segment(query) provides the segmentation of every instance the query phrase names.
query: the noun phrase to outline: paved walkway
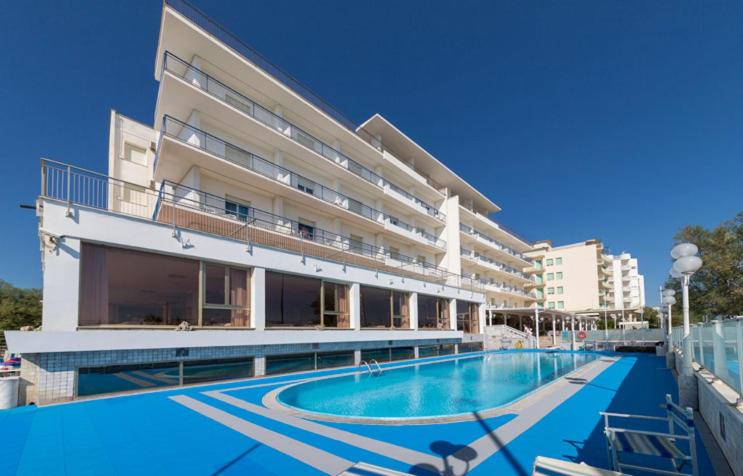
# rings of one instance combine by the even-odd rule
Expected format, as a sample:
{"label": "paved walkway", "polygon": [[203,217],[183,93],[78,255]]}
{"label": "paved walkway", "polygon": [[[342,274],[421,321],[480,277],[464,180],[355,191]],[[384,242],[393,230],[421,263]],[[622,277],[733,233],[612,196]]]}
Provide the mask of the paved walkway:
{"label": "paved walkway", "polygon": [[[518,412],[454,423],[414,425],[369,425],[310,421],[263,407],[261,398],[279,385],[313,373],[187,388],[37,408],[27,407],[0,413],[0,426],[4,440],[0,474],[41,475],[174,474],[184,475],[273,474],[335,474],[359,461],[413,473],[528,475],[536,454],[606,466],[607,462],[599,410],[662,415],[659,405],[665,393],[675,394],[675,384],[662,359],[645,355],[630,355],[586,369],[584,373],[554,384],[543,401],[530,411],[528,404],[518,408]],[[701,475],[713,474],[705,451],[700,451]],[[335,370],[324,373],[340,373],[348,370]]]}

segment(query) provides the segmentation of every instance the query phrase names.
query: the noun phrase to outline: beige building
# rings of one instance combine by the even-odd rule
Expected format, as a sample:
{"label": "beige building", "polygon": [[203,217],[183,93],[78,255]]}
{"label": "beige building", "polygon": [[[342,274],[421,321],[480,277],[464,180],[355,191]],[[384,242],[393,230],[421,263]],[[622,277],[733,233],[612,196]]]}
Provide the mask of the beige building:
{"label": "beige building", "polygon": [[594,311],[600,309],[603,301],[602,292],[605,286],[603,268],[603,244],[595,239],[587,241],[555,247],[548,241],[537,242],[527,255],[535,260],[532,270],[535,281],[535,295],[538,305],[543,308],[576,312]]}

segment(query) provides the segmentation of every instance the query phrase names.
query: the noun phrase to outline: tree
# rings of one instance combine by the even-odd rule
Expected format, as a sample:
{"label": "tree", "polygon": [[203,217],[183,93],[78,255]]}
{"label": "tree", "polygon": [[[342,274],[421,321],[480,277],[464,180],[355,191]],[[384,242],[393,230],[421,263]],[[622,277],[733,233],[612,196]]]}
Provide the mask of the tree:
{"label": "tree", "polygon": [[[689,294],[690,322],[698,322],[710,317],[739,315],[743,314],[743,212],[740,212],[733,220],[727,221],[710,230],[698,225],[685,227],[674,236],[678,242],[690,242],[698,245],[700,257],[704,260],[702,268],[694,274],[690,282]],[[677,303],[673,308],[673,324],[679,326],[682,322],[682,304],[680,280],[669,279],[665,285],[676,290]]]}
{"label": "tree", "polygon": [[17,288],[0,279],[0,330],[17,330],[24,326],[38,327],[41,323],[42,305],[41,300],[42,294],[39,289],[25,289]]}

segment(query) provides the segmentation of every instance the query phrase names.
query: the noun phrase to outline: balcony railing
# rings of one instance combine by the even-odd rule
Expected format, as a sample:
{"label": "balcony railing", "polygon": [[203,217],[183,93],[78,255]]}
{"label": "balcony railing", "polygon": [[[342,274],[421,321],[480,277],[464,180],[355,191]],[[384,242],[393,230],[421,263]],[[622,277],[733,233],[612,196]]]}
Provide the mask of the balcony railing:
{"label": "balcony railing", "polygon": [[274,181],[291,187],[368,219],[381,223],[387,222],[412,233],[416,234],[429,243],[440,248],[446,248],[446,242],[423,230],[417,229],[399,219],[368,206],[357,200],[335,191],[258,156],[211,134],[166,115],[163,119],[161,134],[202,150],[259,174]]}
{"label": "balcony railing", "polygon": [[366,181],[381,188],[388,187],[393,190],[404,199],[423,209],[425,213],[444,222],[446,217],[441,211],[400,187],[387,180],[314,136],[270,111],[246,96],[169,52],[165,52],[164,57],[164,69],[208,93],[212,96],[235,108],[264,125],[290,138],[300,145],[313,151],[324,158],[342,167]]}
{"label": "balcony railing", "polygon": [[529,275],[509,266],[496,261],[471,250],[464,248],[460,248],[460,254],[467,258],[485,263],[500,270],[519,277],[531,281],[535,280]]}
{"label": "balcony railing", "polygon": [[314,227],[310,227],[294,220],[250,207],[238,210],[226,209],[225,198],[167,181],[163,182],[158,191],[112,178],[105,175],[53,161],[43,160],[41,167],[41,196],[66,203],[72,215],[72,206],[83,206],[133,216],[171,226],[175,229],[187,229],[251,244],[257,244],[319,258],[417,279],[478,291],[482,290],[481,284],[468,277],[457,275],[435,265],[419,262],[413,258]]}
{"label": "balcony railing", "polygon": [[522,254],[511,248],[499,241],[465,224],[460,223],[460,230],[463,232],[472,236],[481,238],[486,241],[492,244],[497,249],[518,258],[527,262],[532,263],[529,259]]}

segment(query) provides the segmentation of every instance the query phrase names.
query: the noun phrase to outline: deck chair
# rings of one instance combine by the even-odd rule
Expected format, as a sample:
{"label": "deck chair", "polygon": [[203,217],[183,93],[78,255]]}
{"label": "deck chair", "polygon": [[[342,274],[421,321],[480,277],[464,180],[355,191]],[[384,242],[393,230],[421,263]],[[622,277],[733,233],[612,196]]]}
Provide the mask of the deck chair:
{"label": "deck chair", "polygon": [[584,463],[576,463],[557,459],[538,456],[535,460],[533,465],[532,476],[623,476],[623,473],[589,466]]}
{"label": "deck chair", "polygon": [[[666,475],[689,475],[698,476],[697,452],[693,411],[689,408],[684,409],[678,405],[674,404],[670,395],[666,395],[666,402],[662,406],[666,411],[666,417],[658,417],[601,412],[605,424],[604,433],[606,437],[608,457],[614,471],[635,470]],[[610,425],[610,418],[621,418],[626,420],[651,420],[668,422],[668,433],[614,427]],[[650,460],[669,460],[674,470],[642,466],[634,462],[630,463],[626,460],[630,454],[646,456]],[[689,448],[689,455],[680,449],[677,443],[687,440]],[[676,432],[677,427],[681,429],[681,433]]]}

